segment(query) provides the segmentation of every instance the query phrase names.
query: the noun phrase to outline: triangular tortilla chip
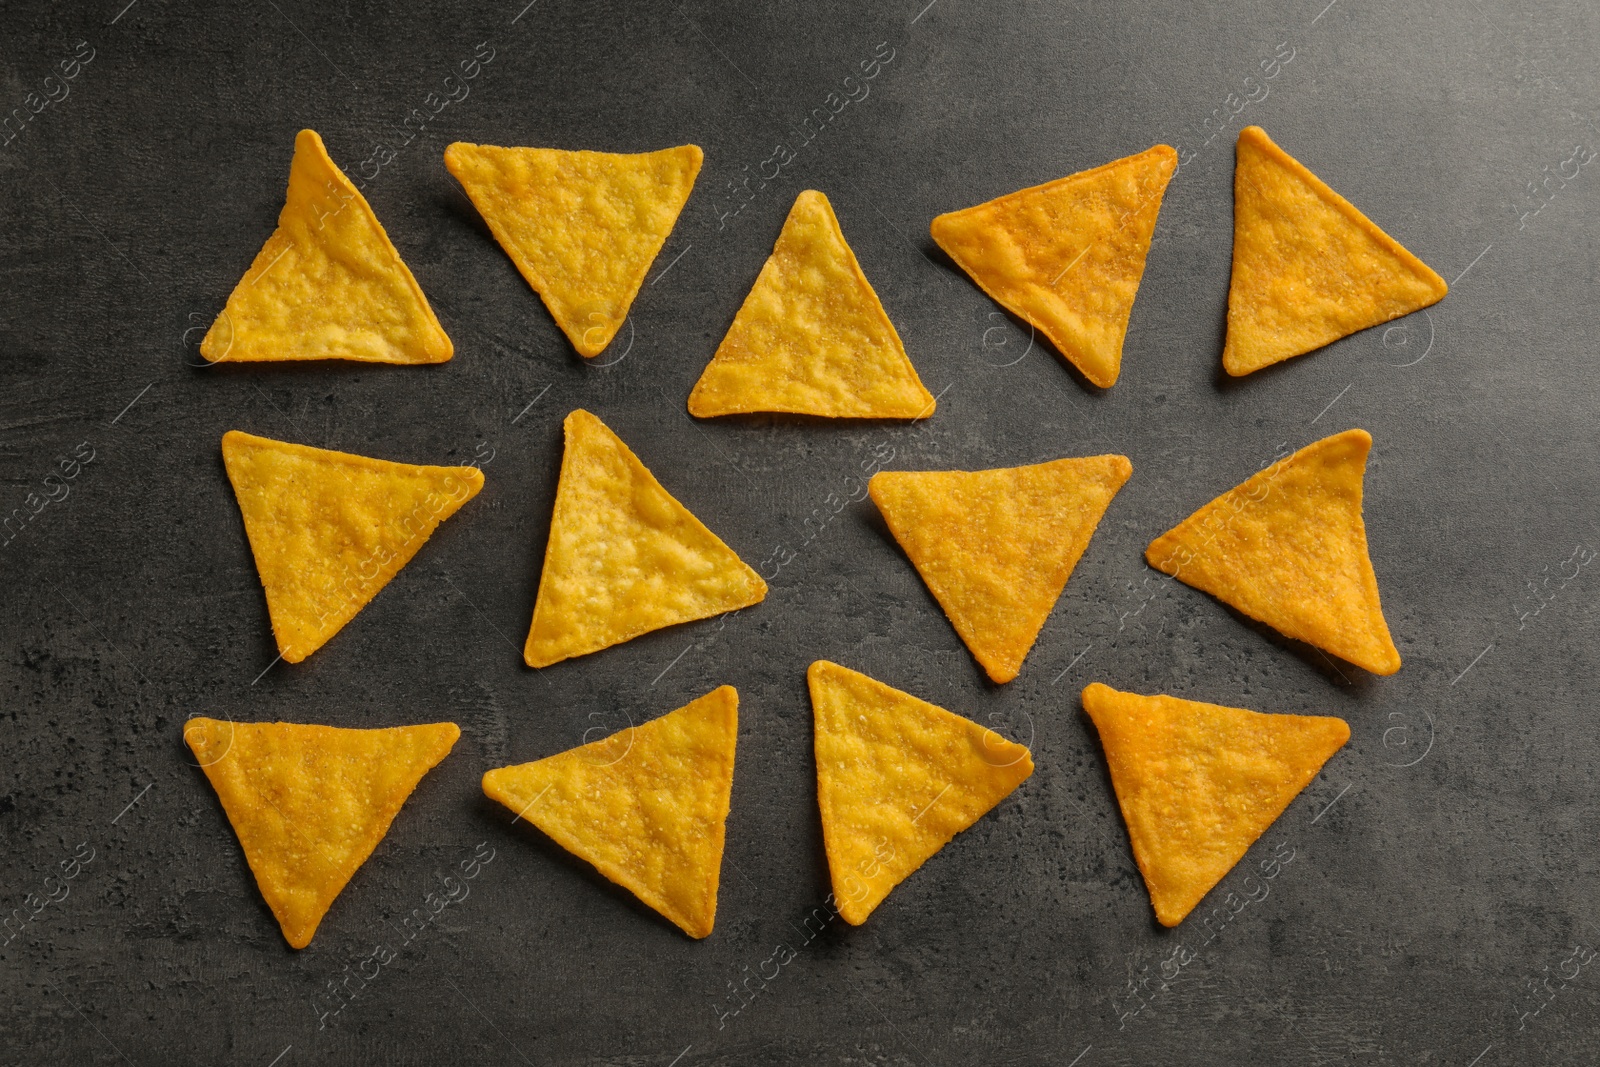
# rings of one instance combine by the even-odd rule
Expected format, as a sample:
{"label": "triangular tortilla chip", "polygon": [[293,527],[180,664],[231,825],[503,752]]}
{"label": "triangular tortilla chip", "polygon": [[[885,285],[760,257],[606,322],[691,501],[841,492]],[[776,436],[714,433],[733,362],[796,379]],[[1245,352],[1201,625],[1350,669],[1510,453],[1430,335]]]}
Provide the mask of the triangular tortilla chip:
{"label": "triangular tortilla chip", "polygon": [[1132,473],[1131,461],[1117,454],[984,471],[880,472],[872,477],[868,489],[888,526],[966,644],[993,681],[1003,683],[1014,679],[1112,498]]}
{"label": "triangular tortilla chip", "polygon": [[860,926],[889,892],[961,831],[973,824],[1033,773],[1033,763],[1028,748],[1006,740],[985,727],[835,663],[816,660],[807,672],[814,713],[818,800],[835,901],[847,923]]}
{"label": "triangular tortilla chip", "polygon": [[278,224],[201,343],[201,356],[210,361],[276,361],[333,359],[406,364],[438,363],[451,359],[453,347],[413,276],[359,190],[331,160],[319,135],[308,128],[297,135],[285,203]]}
{"label": "triangular tortilla chip", "polygon": [[1158,919],[1164,926],[1176,926],[1234,866],[1350,736],[1349,726],[1339,718],[1263,713],[1173,698],[1122,693],[1095,682],[1083,690],[1082,701],[1099,734],[1137,863],[1143,875]]}
{"label": "triangular tortilla chip", "polygon": [[483,777],[484,794],[515,812],[697,939],[712,933],[735,759],[738,695],[733,687],[723,686],[669,714],[595,742],[530,763],[489,770]]}
{"label": "triangular tortilla chip", "polygon": [[931,237],[991,298],[1038,329],[1094,385],[1107,389],[1118,379],[1124,339],[1166,186],[1177,166],[1177,152],[1167,145],[1158,145],[1138,154],[933,219]]}
{"label": "triangular tortilla chip", "polygon": [[383,838],[395,816],[424,775],[448,754],[461,733],[454,722],[382,729],[352,729],[282,723],[238,723],[198,717],[186,723],[183,736],[218,795],[260,889],[292,948],[305,948],[338,894]]}
{"label": "triangular tortilla chip", "polygon": [[438,525],[479,492],[485,479],[477,468],[424,466],[386,461],[258,437],[231,430],[222,439],[223,459],[239,505],[283,659],[297,664],[323,645],[366,605],[420,549]]}
{"label": "triangular tortilla chip", "polygon": [[651,265],[670,234],[691,191],[703,159],[702,149],[692,144],[638,155],[454,143],[445,150],[445,165],[459,181],[501,245],[579,353],[590,358],[603,351],[621,327]]}
{"label": "triangular tortilla chip", "polygon": [[1243,128],[1237,143],[1234,250],[1223,366],[1230,375],[1240,376],[1321,347],[1353,333],[1437,303],[1449,290],[1442,278],[1269,139],[1260,127]]}
{"label": "triangular tortilla chip", "polygon": [[1394,674],[1402,664],[1383,616],[1376,577],[1369,557],[1362,512],[1363,476],[1372,438],[1365,430],[1353,429],[1317,441],[1260,472],[1203,507],[1147,546],[1146,557],[1151,566],[1210,594],[1290,637],[1313,645],[1378,675]]}
{"label": "triangular tortilla chip", "polygon": [[565,448],[542,574],[525,653],[526,664],[537,668],[622,643],[649,631],[749,606],[765,598],[767,583],[666,490],[629,448],[593,414],[578,408],[564,422]]}
{"label": "triangular tortilla chip", "polygon": [[895,329],[845,239],[826,195],[811,189],[798,194],[772,252],[711,361],[691,392],[687,408],[696,418],[755,412],[782,412],[844,418],[923,418],[933,413],[935,401],[922,384]]}

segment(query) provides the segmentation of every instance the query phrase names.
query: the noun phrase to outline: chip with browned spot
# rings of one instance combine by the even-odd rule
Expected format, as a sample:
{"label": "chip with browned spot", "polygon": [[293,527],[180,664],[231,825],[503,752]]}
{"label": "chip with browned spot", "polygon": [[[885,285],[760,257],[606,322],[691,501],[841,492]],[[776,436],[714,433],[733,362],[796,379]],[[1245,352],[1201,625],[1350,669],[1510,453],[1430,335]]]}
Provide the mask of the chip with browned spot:
{"label": "chip with browned spot", "polygon": [[1229,375],[1243,375],[1321,347],[1350,334],[1429,306],[1444,298],[1449,288],[1440,276],[1273,142],[1259,126],[1242,129],[1236,146],[1234,250],[1223,366]]}
{"label": "chip with browned spot", "polygon": [[359,190],[331,160],[319,135],[308,128],[297,135],[285,203],[276,227],[202,341],[200,352],[209,361],[276,361],[333,359],[404,364],[438,363],[450,359],[454,349],[416,281]]}
{"label": "chip with browned spot", "polygon": [[1109,765],[1113,786],[1159,922],[1175,927],[1232,868],[1351,735],[1347,723],[1334,717],[1272,714],[1185,700],[1166,695],[1146,696],[1121,692],[1095,682],[1083,690],[1082,703],[1096,726]]}
{"label": "chip with browned spot", "polygon": [[1363,478],[1372,438],[1365,430],[1353,429],[1319,440],[1265,469],[1203,507],[1149,545],[1145,554],[1150,565],[1222,600],[1248,616],[1376,674],[1394,674],[1402,664],[1382,612],[1376,575],[1370,560],[1362,512]]}
{"label": "chip with browned spot", "polygon": [[419,466],[332,451],[229,431],[221,440],[224,463],[238,501],[282,657],[295,664],[317,650],[376,596],[432,535],[437,526],[479,492],[485,480],[475,467]]}
{"label": "chip with browned spot", "polygon": [[538,594],[525,650],[525,663],[536,668],[612,646],[656,629],[746,607],[766,597],[766,582],[662,486],[628,447],[596,416],[579,408],[563,422],[566,443]]}
{"label": "chip with browned spot", "polygon": [[695,144],[635,154],[481,145],[459,142],[446,148],[445,162],[529,285],[539,293],[554,319],[579,353],[592,358],[605,349],[621,328],[653,262],[671,232],[692,189],[704,155]]}
{"label": "chip with browned spot", "polygon": [[1178,164],[1175,150],[1159,144],[1143,152],[936,218],[931,223],[932,238],[990,297],[1039,330],[1094,386],[1111,387],[1119,376],[1124,340],[1165,189]]}
{"label": "chip with browned spot", "polygon": [[674,712],[583,746],[530,763],[493,769],[483,775],[483,791],[639,898],[695,938],[709,936],[713,928],[737,740],[737,692],[724,685]]}
{"label": "chip with browned spot", "polygon": [[216,792],[262,893],[292,948],[305,948],[338,894],[383,838],[394,818],[423,776],[449,753],[461,732],[454,722],[371,730],[284,723],[240,723],[196,717],[185,724],[184,738]]}
{"label": "chip with browned spot", "polygon": [[870,494],[890,529],[968,647],[993,681],[1004,683],[1015,678],[1114,495],[1132,473],[1131,461],[1121,455],[1103,455],[986,471],[878,472],[870,481]]}
{"label": "chip with browned spot", "polygon": [[934,412],[935,398],[924,388],[893,325],[845,239],[826,195],[809,189],[797,196],[772,252],[712,359],[691,392],[687,409],[696,417],[758,412],[781,412],[844,418],[923,418]]}
{"label": "chip with browned spot", "polygon": [[1029,750],[974,722],[832,662],[819,660],[811,664],[807,674],[814,714],[814,744],[823,834],[838,911],[851,925],[860,925],[894,888],[961,832],[1010,795],[1034,770]]}

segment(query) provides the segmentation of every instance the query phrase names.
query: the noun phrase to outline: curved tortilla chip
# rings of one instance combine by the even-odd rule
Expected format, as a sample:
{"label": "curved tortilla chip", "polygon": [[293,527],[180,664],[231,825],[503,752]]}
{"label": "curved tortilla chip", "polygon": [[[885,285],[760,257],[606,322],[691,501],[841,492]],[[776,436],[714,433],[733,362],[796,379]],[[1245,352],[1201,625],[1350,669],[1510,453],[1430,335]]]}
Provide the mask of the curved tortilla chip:
{"label": "curved tortilla chip", "polygon": [[647,153],[625,154],[453,143],[445,150],[445,165],[459,181],[501,245],[578,352],[587,358],[600,354],[613,339],[690,194],[704,156],[699,146],[687,145]]}
{"label": "curved tortilla chip", "polygon": [[958,834],[1012,793],[1034,771],[1030,751],[978,724],[835,663],[815,661],[807,674],[814,714],[819,806],[834,895],[840,913],[851,925],[860,925],[893,889]]}
{"label": "curved tortilla chip", "polygon": [[566,444],[537,599],[525,650],[525,663],[536,668],[618,644],[653,630],[748,606],[765,598],[766,583],[676,499],[671,496],[620,439],[594,415],[579,408],[563,422]]}
{"label": "curved tortilla chip", "polygon": [[1235,235],[1223,366],[1229,375],[1240,376],[1326,345],[1345,336],[1437,303],[1449,290],[1443,279],[1272,141],[1260,127],[1249,126],[1239,133],[1235,179]]}
{"label": "curved tortilla chip", "polygon": [[484,794],[515,812],[697,939],[709,935],[713,928],[737,740],[737,692],[724,685],[674,712],[592,743],[535,762],[490,770],[483,777]]}
{"label": "curved tortilla chip", "polygon": [[935,400],[922,384],[893,325],[844,238],[826,195],[809,189],[798,195],[772,252],[711,361],[691,392],[687,408],[696,418],[755,412],[784,412],[843,418],[922,418],[934,412]]}
{"label": "curved tortilla chip", "polygon": [[1319,440],[1255,475],[1203,507],[1149,545],[1145,555],[1151,566],[1210,594],[1292,638],[1311,644],[1378,675],[1394,674],[1402,664],[1382,613],[1377,581],[1368,552],[1362,512],[1363,476],[1372,438],[1365,430],[1354,429]]}
{"label": "curved tortilla chip", "polygon": [[1177,165],[1176,151],[1159,144],[1144,152],[933,219],[930,230],[934,240],[991,298],[1037,328],[1094,385],[1107,389],[1118,379],[1123,343],[1165,189]]}
{"label": "curved tortilla chip", "polygon": [[352,729],[282,723],[238,723],[198,717],[185,724],[184,738],[219,797],[262,893],[292,948],[305,948],[338,894],[383,838],[397,813],[423,776],[449,753],[461,732],[454,722],[381,729]]}
{"label": "curved tortilla chip", "polygon": [[1001,684],[1015,678],[1112,498],[1132,473],[1130,460],[1116,454],[986,471],[879,472],[870,479],[869,491],[890,529],[968,647],[992,680]]}
{"label": "curved tortilla chip", "polygon": [[319,135],[308,128],[297,135],[285,203],[277,226],[202,341],[201,356],[210,361],[275,361],[333,359],[406,364],[437,363],[451,359],[453,347],[413,276],[362,195],[331,160]]}
{"label": "curved tortilla chip", "polygon": [[1137,863],[1145,880],[1159,922],[1175,927],[1228,872],[1351,735],[1347,723],[1332,717],[1272,714],[1184,700],[1165,695],[1147,696],[1120,692],[1094,682],[1083,690],[1082,701],[1099,734]]}
{"label": "curved tortilla chip", "polygon": [[286,662],[298,663],[322,646],[369,602],[419,550],[439,525],[479,492],[485,480],[477,468],[424,466],[392,462],[258,437],[231,430],[222,439],[223,460],[235,492],[265,594],[278,646]]}

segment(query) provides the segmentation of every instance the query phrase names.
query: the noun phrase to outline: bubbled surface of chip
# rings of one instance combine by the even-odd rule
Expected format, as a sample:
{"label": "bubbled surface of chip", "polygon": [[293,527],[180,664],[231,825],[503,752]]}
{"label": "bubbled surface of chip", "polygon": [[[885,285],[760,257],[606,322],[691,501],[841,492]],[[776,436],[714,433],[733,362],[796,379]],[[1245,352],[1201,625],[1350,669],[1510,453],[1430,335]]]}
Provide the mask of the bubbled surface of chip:
{"label": "bubbled surface of chip", "polygon": [[365,606],[399,572],[444,521],[481,490],[485,479],[477,468],[424,466],[387,461],[228,431],[222,442],[223,461],[235,492],[267,602],[278,647],[287,662],[298,663],[322,646]]}
{"label": "bubbled surface of chip", "polygon": [[1015,678],[1114,495],[1132,473],[1131,462],[1124,456],[1106,455],[985,471],[879,472],[870,481],[870,494],[890,529],[968,647],[993,681],[1004,683]]}
{"label": "bubbled surface of chip", "polygon": [[579,353],[590,358],[605,350],[622,326],[651,266],[673,228],[689,196],[703,160],[702,149],[693,145],[629,154],[528,147],[504,147],[457,142],[446,148],[445,162],[529,285],[539,293],[554,319]]}
{"label": "bubbled surface of chip", "polygon": [[1440,276],[1279,147],[1258,127],[1250,126],[1238,135],[1235,181],[1235,235],[1223,365],[1229,375],[1242,375],[1321,347],[1350,334],[1434,304],[1445,296],[1449,287]]}
{"label": "bubbled surface of chip", "polygon": [[1034,771],[1030,751],[983,726],[835,663],[816,660],[807,671],[813,709],[819,807],[834,896],[840,914],[852,925],[862,924],[889,892],[962,831],[1010,795]]}
{"label": "bubbled surface of chip", "polygon": [[212,362],[338,359],[403,364],[436,363],[450,359],[454,349],[415,279],[362,195],[330,158],[319,135],[308,128],[297,135],[285,203],[275,229],[202,341],[201,355]]}
{"label": "bubbled surface of chip", "polygon": [[1151,566],[1210,594],[1288,636],[1308,643],[1378,675],[1398,672],[1401,662],[1383,614],[1376,575],[1371,563],[1362,512],[1363,478],[1372,438],[1365,430],[1353,429],[1317,441],[1269,467],[1209,503],[1149,545],[1145,555]]}
{"label": "bubbled surface of chip", "polygon": [[185,724],[184,738],[216,792],[262,893],[292,948],[305,948],[340,891],[383,839],[391,823],[422,777],[448,754],[461,733],[454,722],[371,730],[284,723],[240,723],[197,717]]}
{"label": "bubbled surface of chip", "polygon": [[1174,698],[1124,693],[1095,682],[1083,690],[1082,703],[1097,728],[1138,866],[1144,877],[1158,920],[1165,926],[1177,926],[1241,858],[1351,735],[1347,723],[1332,717],[1271,714]]}
{"label": "bubbled surface of chip", "polygon": [[826,195],[809,189],[798,195],[772,252],[714,356],[691,392],[687,408],[697,417],[756,412],[783,412],[835,417],[920,418],[933,414],[935,399],[922,384],[893,325],[843,235]]}
{"label": "bubbled surface of chip", "polygon": [[990,297],[1038,329],[1094,386],[1112,386],[1119,376],[1124,340],[1165,189],[1177,166],[1177,154],[1170,146],[1158,145],[1138,154],[933,219],[932,238]]}
{"label": "bubbled surface of chip", "polygon": [[748,606],[765,598],[767,584],[658,482],[626,445],[594,415],[579,408],[563,423],[566,443],[540,585],[525,652],[527,665],[539,667],[615,645],[652,630]]}
{"label": "bubbled surface of chip", "polygon": [[712,933],[735,759],[738,697],[733,687],[723,686],[672,713],[583,746],[530,763],[491,770],[482,777],[485,795],[509,808],[697,939]]}

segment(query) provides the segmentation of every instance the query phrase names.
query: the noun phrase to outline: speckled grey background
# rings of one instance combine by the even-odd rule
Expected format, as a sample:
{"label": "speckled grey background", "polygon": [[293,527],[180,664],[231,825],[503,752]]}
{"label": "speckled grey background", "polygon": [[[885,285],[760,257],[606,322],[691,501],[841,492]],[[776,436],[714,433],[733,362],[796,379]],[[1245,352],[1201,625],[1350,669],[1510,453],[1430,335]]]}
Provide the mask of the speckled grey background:
{"label": "speckled grey background", "polygon": [[[1600,1049],[1594,707],[1600,569],[1580,567],[1596,547],[1597,172],[1600,9],[1582,0],[1114,4],[953,0],[817,5],[537,3],[95,3],[0,5],[0,106],[33,116],[0,156],[0,512],[32,515],[0,553],[0,901],[13,917],[0,958],[0,1063],[782,1064],[1587,1064]],[[1089,680],[1258,708],[1345,716],[1354,736],[1206,905],[1239,901],[1168,932],[1155,926],[1078,693]],[[716,933],[697,943],[480,797],[478,775],[667,711],[724,682],[741,691],[741,735]],[[827,891],[815,802],[805,665],[834,658],[1032,744],[1038,773],[899,888],[863,928],[801,932]],[[1287,643],[1188,587],[1153,583],[1140,554],[1148,540],[1275,454],[1353,425],[1377,438],[1366,482],[1368,534],[1404,670],[1381,680]],[[674,492],[751,563],[786,559],[764,604],[534,673],[520,663],[559,464],[561,417],[579,405],[601,414]],[[1135,465],[1016,682],[987,684],[867,502],[836,504],[864,463],[893,449],[891,466],[981,468],[1118,450]],[[367,184],[367,195],[457,344],[440,367],[200,366],[196,342],[274,225],[296,130],[314,126],[353,176],[416,107],[427,127]],[[419,789],[304,951],[288,950],[179,731],[195,714],[369,726],[455,719],[464,739]],[[300,666],[280,664],[217,442],[229,428],[383,457],[437,463],[486,457],[487,486],[337,638]],[[919,426],[687,418],[684,399],[754,278],[797,191],[824,189],[940,408]],[[926,238],[930,217],[1161,142],[1187,159],[1166,196],[1116,388],[1094,392],[953,270]],[[707,150],[699,184],[612,352],[580,362],[441,166],[455,140],[626,150],[695,142]],[[1254,121],[1455,284],[1436,308],[1235,383],[1218,372],[1230,253],[1232,138]],[[402,920],[483,844],[492,854],[462,898],[408,942]],[[494,57],[436,114],[449,75],[476,52]],[[45,479],[79,450],[67,497]],[[814,108],[833,117],[808,142],[799,125]]]}

